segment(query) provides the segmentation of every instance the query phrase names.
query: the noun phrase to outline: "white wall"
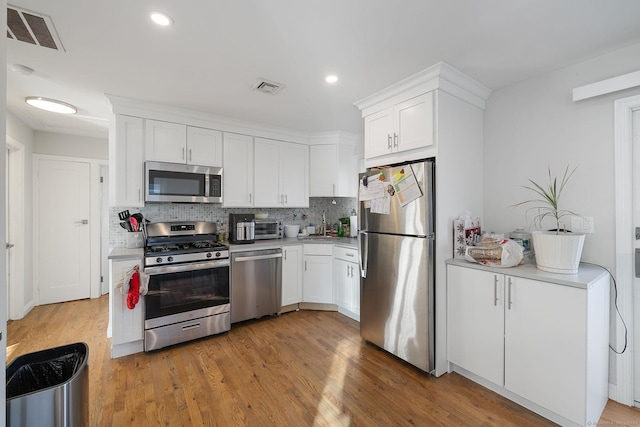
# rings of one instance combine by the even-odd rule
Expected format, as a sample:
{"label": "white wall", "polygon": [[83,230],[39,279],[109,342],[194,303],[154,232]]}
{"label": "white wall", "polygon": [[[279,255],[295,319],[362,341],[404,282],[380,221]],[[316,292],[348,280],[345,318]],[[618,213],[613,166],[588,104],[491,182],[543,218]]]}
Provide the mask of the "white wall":
{"label": "white wall", "polygon": [[81,136],[56,133],[36,131],[33,149],[34,153],[94,159],[108,160],[108,138],[96,138]]}
{"label": "white wall", "polygon": [[[602,265],[614,271],[615,265],[614,149],[614,100],[640,93],[640,87],[573,103],[572,98],[573,88],[631,72],[640,70],[640,43],[561,69],[495,92],[488,101],[485,113],[484,140],[484,192],[485,196],[484,229],[507,233],[519,227],[528,229],[523,208],[510,208],[513,204],[531,198],[531,193],[518,186],[528,184],[528,179],[546,182],[548,165],[553,172],[562,173],[567,164],[579,167],[565,190],[560,207],[594,217],[595,233],[586,237],[582,260]],[[615,358],[611,359],[610,380],[615,382]]]}
{"label": "white wall", "polygon": [[31,159],[33,151],[34,139],[34,131],[16,117],[11,112],[7,112],[6,119],[6,134],[24,146],[24,169],[23,184],[24,216],[23,225],[26,225],[23,230],[24,241],[20,243],[24,246],[24,260],[23,283],[14,283],[14,286],[21,286],[22,298],[18,298],[10,302],[21,304],[18,308],[12,311],[25,314],[34,306],[33,271],[32,253],[33,254],[33,231],[31,226],[33,217],[32,204],[33,189],[32,170],[32,163]]}

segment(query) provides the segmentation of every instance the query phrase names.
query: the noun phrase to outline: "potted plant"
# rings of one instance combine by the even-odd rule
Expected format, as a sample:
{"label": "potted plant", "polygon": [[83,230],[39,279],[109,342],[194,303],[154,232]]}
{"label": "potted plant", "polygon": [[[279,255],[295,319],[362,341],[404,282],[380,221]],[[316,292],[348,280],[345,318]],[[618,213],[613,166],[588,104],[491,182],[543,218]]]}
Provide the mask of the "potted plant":
{"label": "potted plant", "polygon": [[549,166],[548,171],[549,181],[545,187],[530,179],[531,186],[522,186],[538,196],[534,199],[528,200],[518,203],[514,207],[525,205],[533,205],[527,209],[526,215],[533,210],[537,211],[533,221],[534,226],[540,229],[544,220],[552,220],[556,228],[546,231],[532,231],[532,239],[537,268],[548,272],[566,274],[577,274],[583,246],[585,235],[571,232],[561,225],[561,218],[570,215],[578,215],[573,212],[559,208],[560,197],[567,183],[577,168],[570,170],[568,165],[559,183],[558,178],[553,176]]}

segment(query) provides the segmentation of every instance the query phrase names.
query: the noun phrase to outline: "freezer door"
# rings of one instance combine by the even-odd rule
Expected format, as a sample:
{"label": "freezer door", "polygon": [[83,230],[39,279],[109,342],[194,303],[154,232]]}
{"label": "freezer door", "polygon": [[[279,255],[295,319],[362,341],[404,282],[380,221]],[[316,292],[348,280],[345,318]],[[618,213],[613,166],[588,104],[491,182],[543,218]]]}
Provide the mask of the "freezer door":
{"label": "freezer door", "polygon": [[425,238],[362,233],[361,243],[368,255],[361,280],[361,316],[360,331],[363,338],[427,372],[433,371],[434,365],[434,282],[432,256],[433,240]]}
{"label": "freezer door", "polygon": [[390,197],[390,203],[389,214],[371,213],[370,208],[365,208],[365,201],[359,201],[359,230],[382,233],[426,236],[432,234],[434,229],[433,215],[434,185],[434,164],[431,160],[422,162],[392,167],[374,168],[368,172],[360,175],[360,183],[362,178],[374,175],[380,170],[384,173],[385,183],[390,185],[395,174],[403,169],[411,168],[422,192],[422,196],[402,207],[400,197],[396,196]]}

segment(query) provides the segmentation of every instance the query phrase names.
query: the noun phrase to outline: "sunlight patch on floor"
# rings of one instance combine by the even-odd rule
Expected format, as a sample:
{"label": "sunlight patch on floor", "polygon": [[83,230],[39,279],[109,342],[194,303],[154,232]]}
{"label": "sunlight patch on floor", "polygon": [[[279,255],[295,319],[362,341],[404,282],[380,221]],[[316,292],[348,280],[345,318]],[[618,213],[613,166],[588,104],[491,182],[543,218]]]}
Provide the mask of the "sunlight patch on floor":
{"label": "sunlight patch on floor", "polygon": [[343,355],[349,346],[349,342],[343,341],[338,344],[326,382],[322,393],[322,397],[317,407],[318,414],[314,422],[314,426],[326,425],[327,422],[330,425],[350,426],[350,416],[345,414],[342,409],[342,392],[349,359],[345,359]]}
{"label": "sunlight patch on floor", "polygon": [[6,360],[9,361],[13,359],[13,354],[16,353],[18,348],[20,344],[18,343],[16,343],[6,348]]}

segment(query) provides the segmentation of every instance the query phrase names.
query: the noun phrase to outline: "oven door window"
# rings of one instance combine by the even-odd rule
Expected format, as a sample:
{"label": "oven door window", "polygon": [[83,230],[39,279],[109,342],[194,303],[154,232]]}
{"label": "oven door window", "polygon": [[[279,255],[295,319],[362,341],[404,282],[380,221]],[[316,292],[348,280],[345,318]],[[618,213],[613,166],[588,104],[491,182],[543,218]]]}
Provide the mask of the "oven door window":
{"label": "oven door window", "polygon": [[206,191],[206,175],[197,173],[180,172],[157,170],[150,170],[148,174],[149,195],[156,196],[166,195],[167,196],[196,196],[203,197],[207,196]]}
{"label": "oven door window", "polygon": [[225,304],[229,304],[229,266],[208,269],[149,275],[148,293],[145,297],[146,319],[161,317]]}

